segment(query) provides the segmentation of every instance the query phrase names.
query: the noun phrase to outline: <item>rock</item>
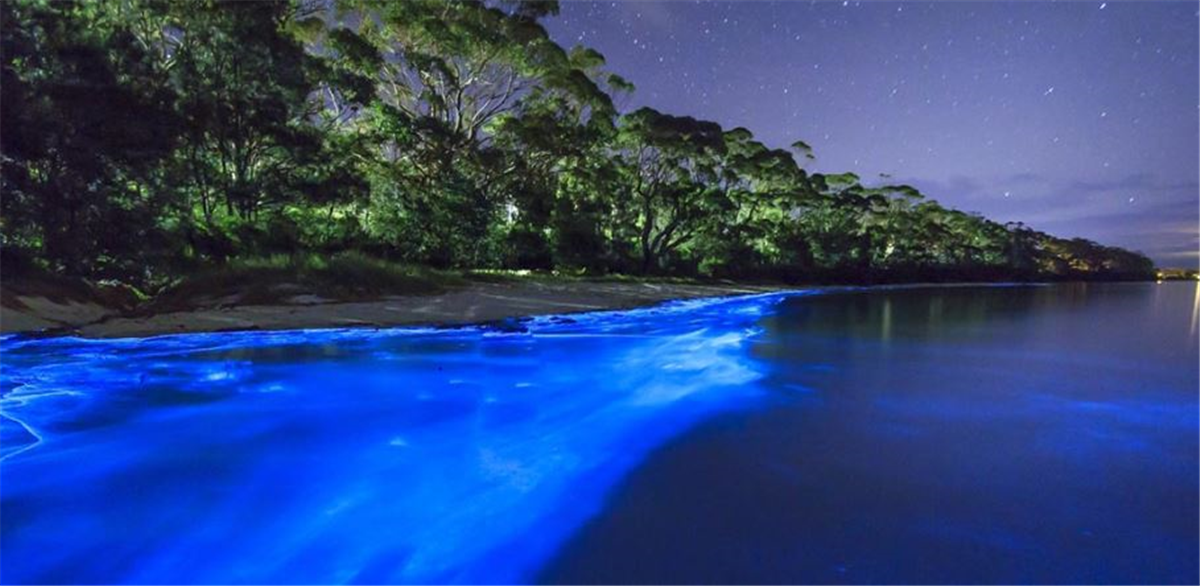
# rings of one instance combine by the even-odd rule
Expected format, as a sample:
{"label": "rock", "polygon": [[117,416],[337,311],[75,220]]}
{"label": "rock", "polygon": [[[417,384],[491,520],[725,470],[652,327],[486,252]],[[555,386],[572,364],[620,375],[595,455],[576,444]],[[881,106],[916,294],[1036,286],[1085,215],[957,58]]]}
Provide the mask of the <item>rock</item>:
{"label": "rock", "polygon": [[522,324],[520,319],[509,317],[503,319],[485,323],[481,325],[486,329],[493,332],[511,334],[528,333],[528,328]]}

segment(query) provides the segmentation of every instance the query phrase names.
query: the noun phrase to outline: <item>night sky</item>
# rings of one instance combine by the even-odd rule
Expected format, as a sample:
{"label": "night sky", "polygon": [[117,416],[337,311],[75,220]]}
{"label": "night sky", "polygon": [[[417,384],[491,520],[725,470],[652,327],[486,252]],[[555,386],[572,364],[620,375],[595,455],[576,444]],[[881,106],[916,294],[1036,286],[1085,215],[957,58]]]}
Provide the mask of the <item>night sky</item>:
{"label": "night sky", "polygon": [[868,183],[901,180],[948,206],[981,213],[997,221],[1019,221],[1059,236],[1079,236],[1147,252],[1160,266],[1197,266],[1200,216],[1200,63],[1200,6],[1195,2],[782,2],[590,2],[564,1],[559,16],[546,21],[551,34],[562,45],[586,44],[607,56],[609,69],[631,80],[639,89],[622,105],[627,109],[644,106],[748,128],[768,146],[783,147],[800,138],[813,146],[817,159],[807,167],[818,172],[854,171]]}

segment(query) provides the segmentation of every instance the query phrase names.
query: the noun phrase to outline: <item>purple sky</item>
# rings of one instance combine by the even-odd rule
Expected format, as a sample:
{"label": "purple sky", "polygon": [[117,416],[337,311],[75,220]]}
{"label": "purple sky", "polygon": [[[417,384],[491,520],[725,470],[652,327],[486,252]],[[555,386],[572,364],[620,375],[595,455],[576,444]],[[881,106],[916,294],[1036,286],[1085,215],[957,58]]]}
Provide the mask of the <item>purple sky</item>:
{"label": "purple sky", "polygon": [[943,204],[1004,221],[1019,221],[1060,236],[1079,236],[1147,252],[1162,266],[1197,266],[1200,246],[1200,131],[1200,5],[1194,2],[1071,1],[1063,2],[701,2],[678,1],[568,2],[546,25],[560,45],[588,44],[608,57],[609,67],[639,87],[625,107],[646,106],[748,128],[769,145],[782,147],[800,138],[813,145],[817,158],[808,168],[822,172],[854,171],[871,183],[884,173],[914,185]]}

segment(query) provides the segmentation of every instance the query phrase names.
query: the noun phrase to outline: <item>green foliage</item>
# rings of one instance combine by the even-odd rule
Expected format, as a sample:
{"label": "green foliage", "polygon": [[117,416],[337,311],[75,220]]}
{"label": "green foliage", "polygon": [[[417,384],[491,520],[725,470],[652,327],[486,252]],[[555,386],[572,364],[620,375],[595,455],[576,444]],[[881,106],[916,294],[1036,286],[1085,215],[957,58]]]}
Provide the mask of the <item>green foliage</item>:
{"label": "green foliage", "polygon": [[166,204],[150,186],[153,171],[175,145],[172,95],[156,81],[150,55],[138,44],[128,26],[105,18],[101,6],[71,3],[4,3],[0,4],[0,21],[3,25],[2,118],[2,224],[3,245],[37,252],[50,268],[75,273],[87,271],[103,275],[133,269],[128,260],[137,251],[138,241],[158,240],[156,219]]}
{"label": "green foliage", "polygon": [[814,154],[803,140],[777,150],[758,142],[750,131],[645,108],[621,114],[613,101],[634,90],[593,48],[562,48],[551,40],[540,20],[557,13],[557,2],[504,0],[338,0],[332,3],[286,0],[255,2],[116,0],[99,4],[16,0],[0,3],[3,32],[0,239],[6,258],[25,258],[24,267],[94,278],[119,278],[151,289],[179,274],[200,273],[175,289],[170,299],[223,291],[270,299],[297,281],[344,298],[390,291],[434,292],[437,279],[405,267],[418,266],[801,280],[1084,278],[1152,278],[1154,265],[1142,255],[1081,240],[1067,240],[943,207],[908,185],[866,185],[856,174],[809,174],[802,167]]}

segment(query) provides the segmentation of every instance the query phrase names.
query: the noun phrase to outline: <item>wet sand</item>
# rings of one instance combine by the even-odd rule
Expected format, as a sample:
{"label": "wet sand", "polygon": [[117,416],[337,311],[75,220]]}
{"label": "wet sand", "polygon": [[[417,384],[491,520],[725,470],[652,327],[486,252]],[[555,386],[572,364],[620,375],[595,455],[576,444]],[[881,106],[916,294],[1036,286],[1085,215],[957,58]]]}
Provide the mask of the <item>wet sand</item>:
{"label": "wet sand", "polygon": [[630,308],[651,305],[670,300],[761,293],[778,289],[772,287],[745,285],[588,282],[584,281],[554,282],[525,281],[510,283],[477,283],[439,295],[427,296],[397,296],[362,302],[336,302],[309,295],[296,295],[287,304],[267,305],[235,305],[145,316],[126,316],[93,304],[59,304],[40,298],[21,297],[22,308],[0,307],[0,331],[6,333],[29,332],[58,332],[90,338],[141,337],[175,333],[285,329],[473,324],[529,316]]}

